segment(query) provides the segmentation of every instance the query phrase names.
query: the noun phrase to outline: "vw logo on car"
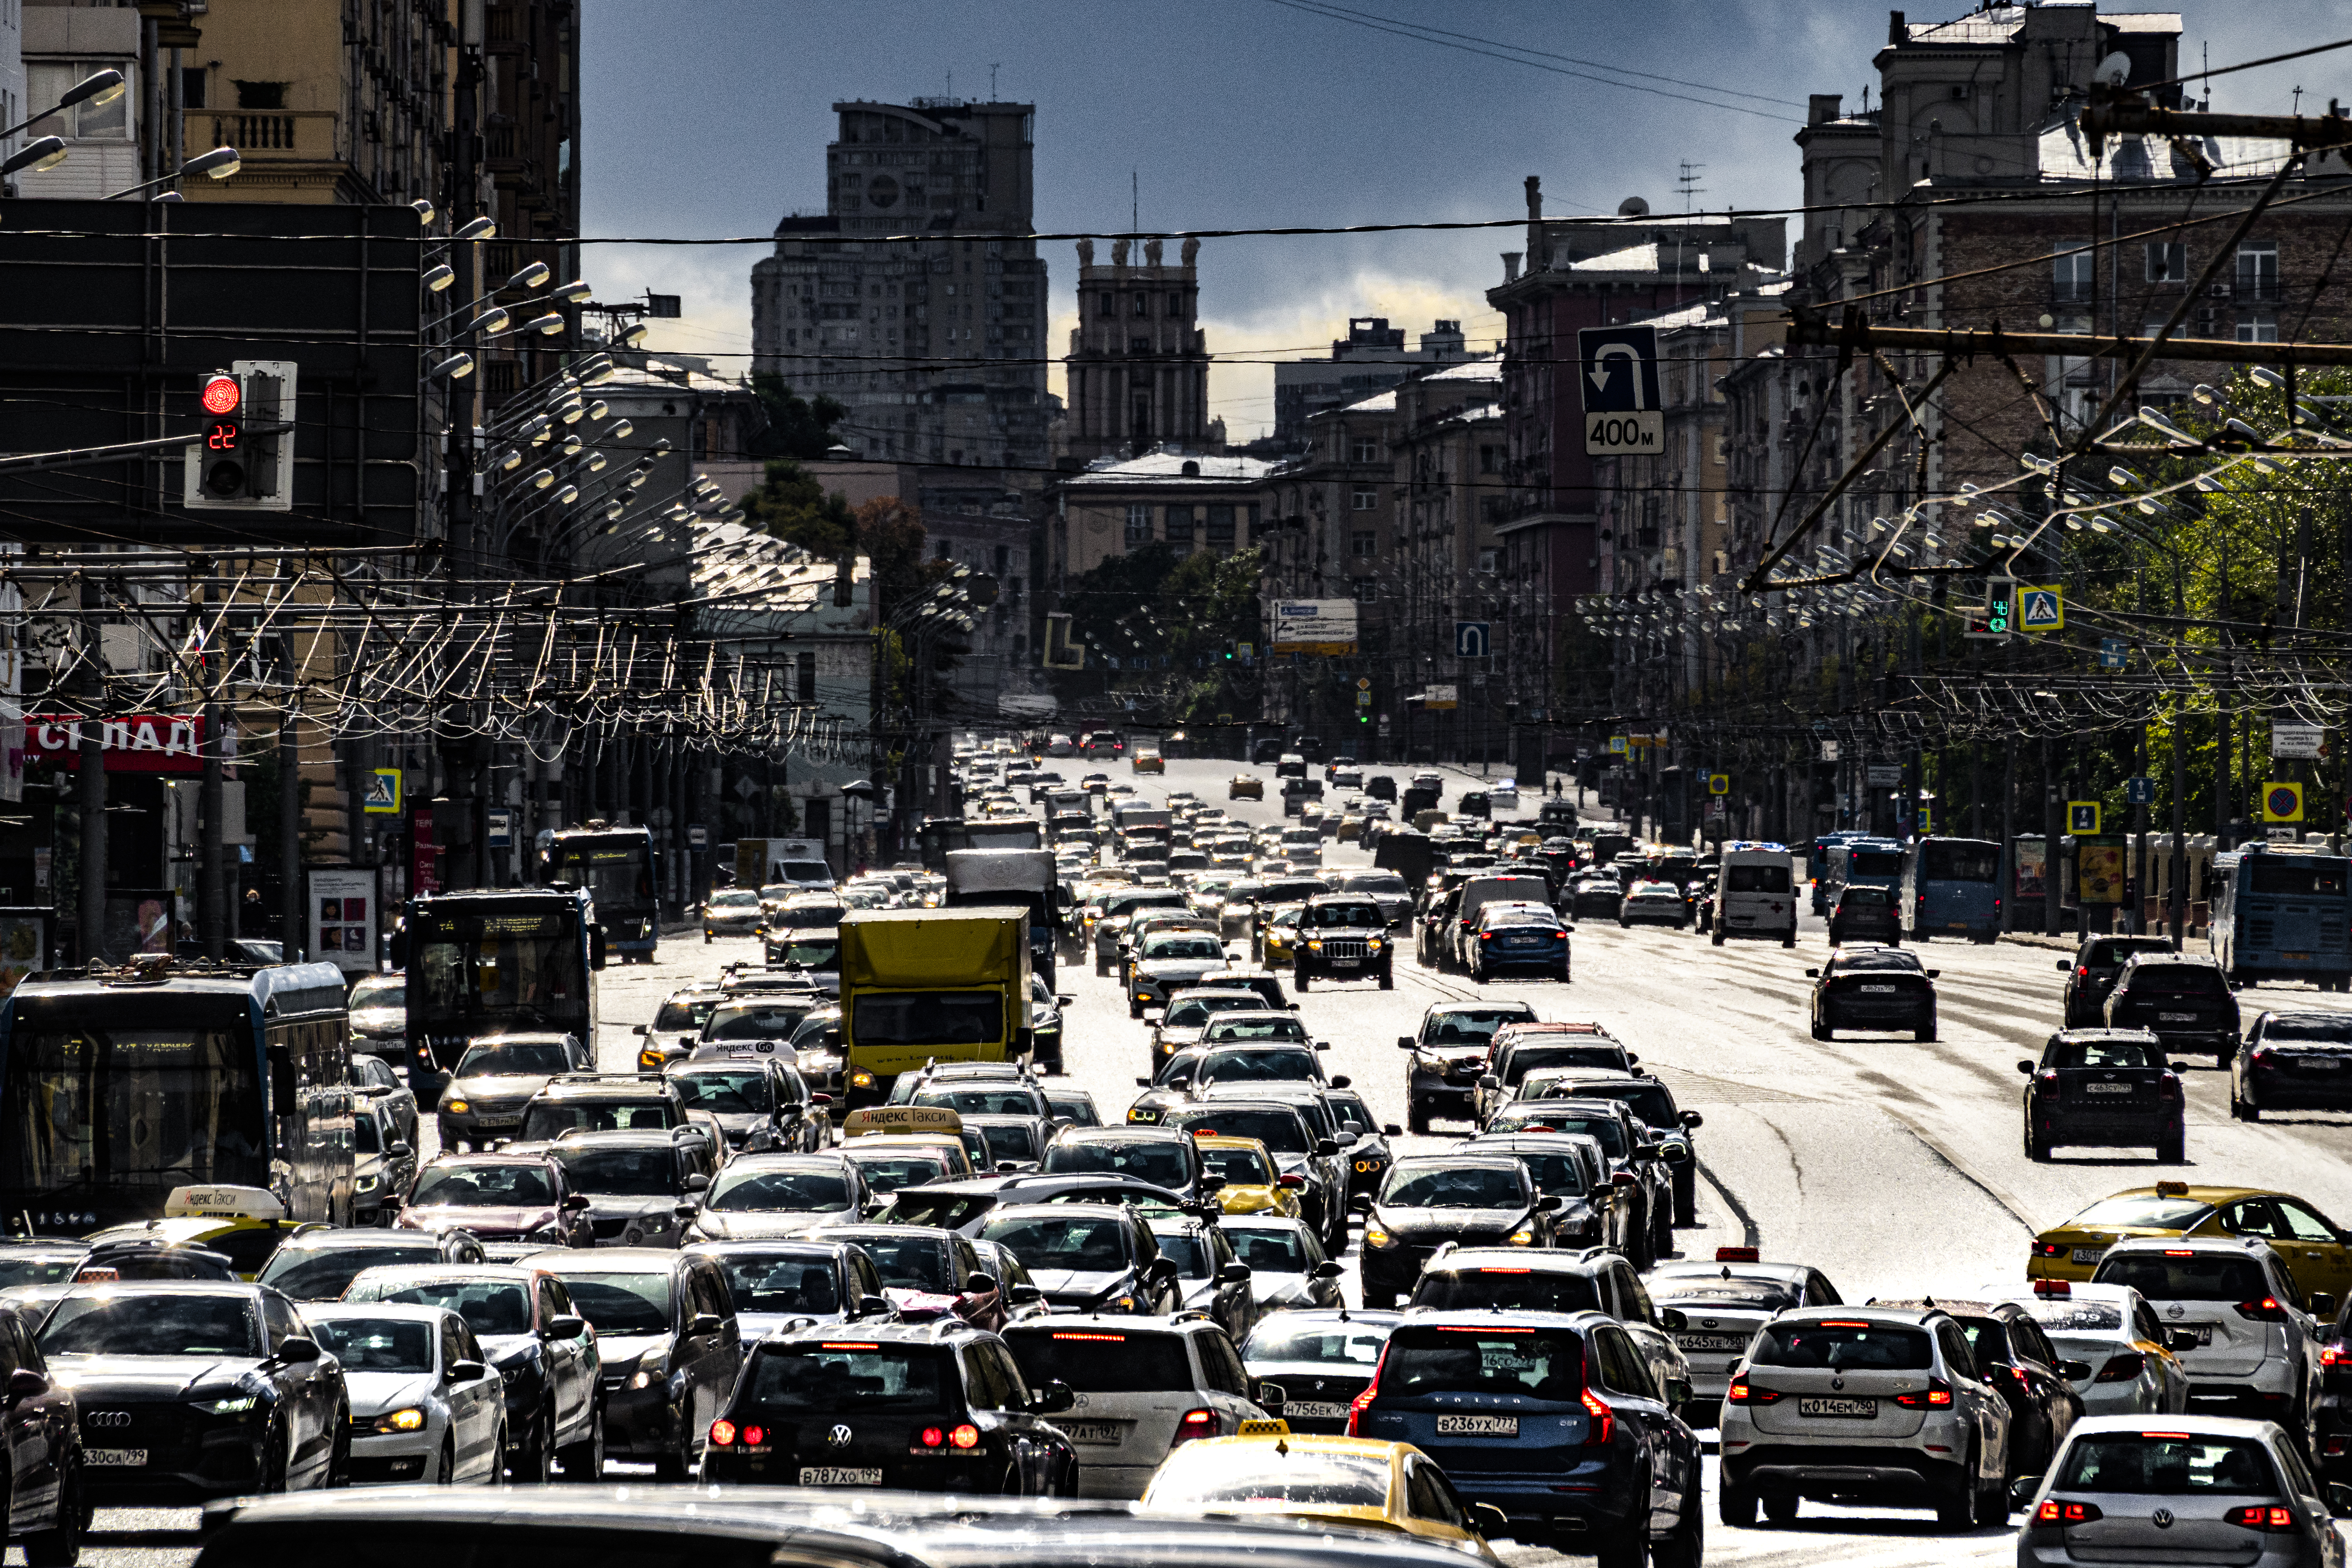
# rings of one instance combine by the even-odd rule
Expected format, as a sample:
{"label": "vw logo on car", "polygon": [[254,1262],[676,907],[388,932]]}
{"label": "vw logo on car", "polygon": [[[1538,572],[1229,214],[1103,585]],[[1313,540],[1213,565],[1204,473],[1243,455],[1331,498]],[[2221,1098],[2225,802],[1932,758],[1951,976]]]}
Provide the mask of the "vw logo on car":
{"label": "vw logo on car", "polygon": [[845,1424],[836,1424],[831,1427],[827,1436],[830,1445],[836,1447],[846,1447],[851,1443],[853,1436],[852,1427]]}

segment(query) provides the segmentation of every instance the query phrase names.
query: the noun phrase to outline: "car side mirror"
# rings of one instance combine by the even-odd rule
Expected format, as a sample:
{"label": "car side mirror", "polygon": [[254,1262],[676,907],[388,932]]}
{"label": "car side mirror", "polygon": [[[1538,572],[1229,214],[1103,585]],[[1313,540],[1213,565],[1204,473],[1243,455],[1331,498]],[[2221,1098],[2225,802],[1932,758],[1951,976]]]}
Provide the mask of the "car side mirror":
{"label": "car side mirror", "polygon": [[2198,1348],[2198,1336],[2195,1328],[2167,1328],[2164,1331],[2167,1349],[2178,1352]]}
{"label": "car side mirror", "polygon": [[2017,1070],[2022,1075],[2031,1076],[2037,1070],[2037,1064],[2030,1059],[2019,1059],[2016,1064]]}
{"label": "car side mirror", "polygon": [[1403,1135],[1403,1129],[1399,1124],[1382,1124],[1381,1131],[1382,1136],[1390,1138],[1400,1137]]}
{"label": "car side mirror", "polygon": [[1034,1284],[1014,1284],[1007,1293],[1007,1302],[1013,1306],[1028,1306],[1037,1304],[1045,1300],[1043,1289]]}
{"label": "car side mirror", "polygon": [[1287,1403],[1286,1390],[1279,1384],[1257,1379],[1252,1384],[1251,1394],[1252,1400],[1271,1415],[1278,1416]]}
{"label": "car side mirror", "polygon": [[1610,1177],[1611,1186],[1617,1188],[1631,1188],[1638,1185],[1639,1180],[1633,1173],[1624,1171],[1612,1172]]}
{"label": "car side mirror", "polygon": [[5,1387],[6,1401],[12,1405],[23,1400],[40,1396],[48,1393],[51,1385],[47,1377],[29,1368],[20,1368],[9,1374]]}
{"label": "car side mirror", "polygon": [[2339,1303],[2336,1297],[2331,1293],[2315,1292],[2310,1296],[2309,1310],[2312,1316],[2324,1321],[2332,1321],[2336,1316]]}
{"label": "car side mirror", "polygon": [[2182,1073],[2189,1070],[2189,1064],[2184,1061],[2171,1061],[2167,1064],[2168,1069],[2176,1074]]}
{"label": "car side mirror", "polygon": [[1940,969],[1931,968],[1924,971],[1927,977],[1932,981],[1940,977]]}
{"label": "car side mirror", "polygon": [[1476,1088],[1491,1091],[1499,1089],[1502,1086],[1499,1079],[1492,1074],[1484,1074],[1476,1081]]}
{"label": "car side mirror", "polygon": [[2325,1500],[2331,1514],[2339,1519],[2352,1514],[2352,1487],[2343,1483],[2327,1483],[2324,1489]]}
{"label": "car side mirror", "polygon": [[1339,1262],[1328,1260],[1318,1263],[1310,1272],[1310,1277],[1318,1279],[1336,1279],[1343,1275],[1344,1269]]}
{"label": "car side mirror", "polygon": [[812,1105],[828,1107],[834,1103],[834,1097],[828,1093],[818,1092],[810,1094],[809,1101]]}
{"label": "car side mirror", "polygon": [[583,1194],[574,1194],[565,1197],[559,1205],[562,1210],[568,1213],[575,1213],[586,1211],[592,1206],[590,1199]]}
{"label": "car side mirror", "polygon": [[1076,1404],[1075,1393],[1063,1380],[1054,1379],[1032,1395],[1031,1407],[1033,1413],[1043,1415],[1057,1414],[1071,1409]]}
{"label": "car side mirror", "polygon": [[985,1294],[994,1291],[997,1288],[995,1280],[985,1272],[974,1271],[966,1277],[963,1287],[965,1292],[969,1294]]}
{"label": "car side mirror", "polygon": [[1668,1332],[1682,1332],[1687,1328],[1687,1318],[1680,1310],[1668,1307],[1656,1310],[1657,1323],[1660,1328]]}
{"label": "car side mirror", "polygon": [[1804,970],[1805,976],[1809,978],[1818,978],[1820,972],[1817,967],[1809,967]]}
{"label": "car side mirror", "polygon": [[649,1026],[646,1025],[632,1026],[631,1033],[635,1036],[643,1037],[648,1034]]}
{"label": "car side mirror", "polygon": [[561,1340],[577,1339],[585,1332],[587,1326],[584,1319],[574,1314],[560,1314],[551,1319],[546,1329],[547,1337]]}
{"label": "car side mirror", "polygon": [[709,1176],[698,1172],[688,1174],[685,1183],[686,1189],[690,1192],[699,1192],[707,1190],[710,1184]]}
{"label": "car side mirror", "polygon": [[461,1360],[450,1363],[447,1372],[450,1381],[457,1383],[468,1383],[479,1381],[489,1375],[488,1368],[483,1362],[473,1360]]}
{"label": "car side mirror", "polygon": [[2037,1474],[2018,1477],[2009,1487],[2009,1497],[2011,1511],[2021,1511],[2030,1504],[2042,1485],[2042,1478]]}
{"label": "car side mirror", "polygon": [[1314,1145],[1314,1153],[1319,1157],[1328,1157],[1336,1155],[1339,1152],[1339,1145],[1335,1140],[1328,1138],[1318,1138]]}
{"label": "car side mirror", "polygon": [[1671,1406],[1679,1406],[1688,1403],[1694,1398],[1695,1391],[1690,1382],[1681,1378],[1667,1378],[1664,1382],[1664,1400]]}
{"label": "car side mirror", "polygon": [[1076,999],[1074,995],[1062,995],[1058,994],[1054,998],[1058,1006],[1067,1007],[1074,1005]]}
{"label": "car side mirror", "polygon": [[1235,1285],[1247,1283],[1253,1276],[1253,1270],[1250,1265],[1236,1262],[1223,1266],[1220,1270],[1217,1278],[1220,1284]]}
{"label": "car side mirror", "polygon": [[695,1338],[716,1334],[723,1331],[724,1320],[717,1314],[703,1312],[695,1314],[688,1321],[685,1330],[685,1337]]}
{"label": "car side mirror", "polygon": [[2056,962],[2055,967],[2058,972],[2063,973],[2070,972],[2074,966],[2071,961],[2062,959]]}
{"label": "car side mirror", "polygon": [[1414,1048],[1415,1043],[1413,1037],[1407,1036],[1402,1036],[1397,1038],[1397,1047],[1401,1049],[1411,1050]]}
{"label": "car side mirror", "polygon": [[1197,1190],[1204,1194],[1213,1194],[1222,1191],[1227,1184],[1226,1179],[1221,1175],[1211,1173],[1204,1173],[1196,1182]]}
{"label": "car side mirror", "polygon": [[1323,1040],[1311,1041],[1313,1049],[1319,1051],[1328,1051],[1331,1049],[1330,1042]]}
{"label": "car side mirror", "polygon": [[590,927],[590,968],[600,971],[606,966],[606,937],[604,929],[601,924]]}
{"label": "car side mirror", "polygon": [[315,1341],[305,1337],[289,1337],[281,1343],[277,1352],[275,1359],[284,1363],[305,1363],[319,1361],[322,1352]]}
{"label": "car side mirror", "polygon": [[1486,1503],[1471,1503],[1468,1509],[1472,1522],[1477,1533],[1484,1539],[1507,1538],[1512,1531],[1508,1517],[1496,1506]]}
{"label": "car side mirror", "polygon": [[2078,1381],[2091,1376],[2094,1369],[2089,1362],[2073,1359],[2063,1359],[2056,1363],[2054,1369],[2062,1376],[2071,1381]]}
{"label": "car side mirror", "polygon": [[388,1146],[386,1152],[394,1159],[405,1159],[413,1156],[415,1152],[413,1146],[404,1141],[395,1141]]}
{"label": "car side mirror", "polygon": [[700,1211],[698,1205],[692,1202],[680,1202],[673,1206],[671,1213],[674,1217],[682,1221],[690,1221],[698,1217]]}

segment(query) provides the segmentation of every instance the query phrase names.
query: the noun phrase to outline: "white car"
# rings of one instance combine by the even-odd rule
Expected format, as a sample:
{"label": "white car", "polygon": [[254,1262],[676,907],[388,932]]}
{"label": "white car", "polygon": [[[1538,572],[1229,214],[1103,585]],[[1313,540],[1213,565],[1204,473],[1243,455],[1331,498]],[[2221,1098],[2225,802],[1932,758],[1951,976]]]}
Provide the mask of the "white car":
{"label": "white car", "polygon": [[2286,1266],[2266,1239],[2258,1237],[2221,1238],[2193,1237],[2129,1237],[2107,1248],[2094,1277],[2094,1283],[2131,1286],[2145,1297],[2168,1331],[2190,1380],[2188,1409],[2194,1414],[2274,1421],[2305,1450],[2309,1452],[2322,1384],[2318,1331]]}
{"label": "white car", "polygon": [[344,1369],[352,1426],[352,1471],[354,1479],[494,1485],[502,1481],[509,1435],[505,1421],[503,1383],[462,1316],[443,1307],[371,1302],[307,1305],[302,1314],[321,1349],[336,1357]]}
{"label": "white car", "polygon": [[1195,1438],[1236,1435],[1242,1421],[1265,1419],[1265,1412],[1247,1398],[1248,1378],[1234,1345],[1222,1327],[1198,1317],[1061,1314],[1008,1325],[1003,1335],[1031,1387],[1044,1387],[1059,1378],[1075,1391],[1075,1405],[1052,1420],[1078,1450],[1081,1496],[1138,1499],[1172,1447]]}
{"label": "white car", "polygon": [[2168,1346],[2168,1331],[2147,1301],[2131,1287],[2037,1279],[2030,1294],[2020,1293],[2013,1279],[1977,1293],[1977,1300],[2011,1301],[2027,1310],[2062,1357],[2088,1363],[2091,1373],[2072,1381],[2088,1415],[2174,1415],[2187,1411],[2189,1387],[2188,1370]]}
{"label": "white car", "polygon": [[1758,1329],[1780,1311],[1840,1305],[1843,1300],[1822,1272],[1807,1265],[1760,1261],[1754,1247],[1718,1247],[1714,1263],[1687,1260],[1660,1264],[1641,1278],[1654,1306],[1679,1310],[1685,1323],[1671,1336],[1686,1358],[1695,1398],[1684,1415],[1695,1426],[1713,1424],[1733,1372],[1746,1354]]}

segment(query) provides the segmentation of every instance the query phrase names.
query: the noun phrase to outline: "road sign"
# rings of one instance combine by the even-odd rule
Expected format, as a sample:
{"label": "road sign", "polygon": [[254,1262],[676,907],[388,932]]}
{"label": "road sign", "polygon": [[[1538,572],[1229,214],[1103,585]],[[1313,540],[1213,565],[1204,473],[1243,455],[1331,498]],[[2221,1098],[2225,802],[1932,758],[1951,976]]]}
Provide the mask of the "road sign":
{"label": "road sign", "polygon": [[1629,743],[1628,737],[1622,735],[1609,737],[1609,751],[1613,754],[1627,754],[1629,751]]}
{"label": "road sign", "polygon": [[1372,704],[1372,693],[1368,690],[1359,690],[1355,695],[1356,707],[1368,708]]}
{"label": "road sign", "polygon": [[2019,613],[2018,630],[2029,634],[2063,631],[2064,623],[2062,590],[2056,585],[2030,585],[2018,588]]}
{"label": "road sign", "polygon": [[1663,402],[1660,392],[1655,327],[1639,325],[1580,330],[1579,336],[1586,450],[1589,456],[1624,454],[1658,454],[1663,452]]}
{"label": "road sign", "polygon": [[2152,777],[2139,776],[2127,779],[2126,783],[2126,803],[2133,805],[2147,805],[2154,804],[2156,797],[2155,781]]}
{"label": "road sign", "polygon": [[2126,667],[2128,652],[2127,645],[2124,640],[2116,638],[2103,638],[2100,645],[2099,662],[2101,668],[2119,670]]}
{"label": "road sign", "polygon": [[1918,807],[1916,830],[1922,837],[1933,833],[1933,803],[1921,802]]}
{"label": "road sign", "polygon": [[688,824],[687,830],[688,847],[692,848],[703,848],[708,847],[708,828],[704,824]]}
{"label": "road sign", "polygon": [[362,810],[365,815],[398,815],[403,808],[403,773],[399,768],[379,768],[371,770],[366,784]]}
{"label": "road sign", "polygon": [[1840,742],[1834,740],[1826,740],[1820,742],[1822,762],[1833,763],[1840,761]]}
{"label": "road sign", "polygon": [[1903,781],[1903,768],[1899,765],[1878,764],[1867,766],[1865,784],[1871,787],[1899,787]]}
{"label": "road sign", "polygon": [[1372,684],[1369,678],[1359,678],[1355,685],[1359,690],[1370,690]]}
{"label": "road sign", "polygon": [[2273,722],[2271,753],[2275,758],[2315,759],[2320,756],[2326,731],[2321,726],[2294,722]]}
{"label": "road sign", "polygon": [[1455,621],[1454,626],[1454,653],[1459,658],[1486,658],[1491,653],[1490,637],[1491,623],[1480,621]]}
{"label": "road sign", "polygon": [[1719,796],[1728,795],[1730,788],[1730,776],[1727,773],[1717,773],[1708,775],[1708,792],[1711,795]]}
{"label": "road sign", "polygon": [[1253,642],[1238,642],[1236,646],[1236,656],[1240,662],[1246,664],[1254,662],[1255,649]]}
{"label": "road sign", "polygon": [[2076,837],[2095,836],[2101,832],[2102,805],[2096,801],[2069,801],[2066,805],[2067,816],[2067,832]]}
{"label": "road sign", "polygon": [[1458,708],[1458,686],[1452,684],[1437,685],[1433,684],[1425,688],[1423,695],[1423,708],[1431,710],[1452,710]]}
{"label": "road sign", "polygon": [[2299,783],[2283,782],[2265,782],[2263,787],[2263,820],[2267,823],[2295,823],[2304,820],[2303,785]]}
{"label": "road sign", "polygon": [[513,811],[508,807],[487,808],[484,815],[486,847],[494,849],[513,847]]}

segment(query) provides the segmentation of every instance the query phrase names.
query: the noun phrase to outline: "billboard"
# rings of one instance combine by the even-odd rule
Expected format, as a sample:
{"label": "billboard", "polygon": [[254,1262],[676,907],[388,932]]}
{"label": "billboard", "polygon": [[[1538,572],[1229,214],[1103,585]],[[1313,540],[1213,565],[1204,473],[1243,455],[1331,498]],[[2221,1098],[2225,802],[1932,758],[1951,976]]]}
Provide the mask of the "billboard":
{"label": "billboard", "polygon": [[1272,603],[1273,630],[1269,648],[1274,654],[1300,653],[1349,656],[1358,650],[1357,603],[1347,599],[1277,600]]}

